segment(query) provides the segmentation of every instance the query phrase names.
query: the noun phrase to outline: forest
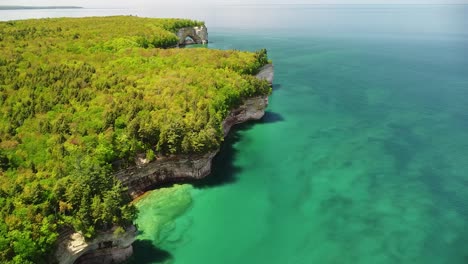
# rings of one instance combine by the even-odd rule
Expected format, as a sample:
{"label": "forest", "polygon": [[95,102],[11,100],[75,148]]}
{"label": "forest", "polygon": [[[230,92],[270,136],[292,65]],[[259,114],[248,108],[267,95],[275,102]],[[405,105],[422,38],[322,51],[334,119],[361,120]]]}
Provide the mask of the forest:
{"label": "forest", "polygon": [[237,106],[246,98],[270,93],[271,89],[267,82],[253,77],[259,68],[268,63],[266,50],[251,52],[202,48],[173,48],[177,43],[176,29],[183,27],[203,25],[203,22],[181,19],[161,19],[118,16],[106,17],[42,19],[0,22],[0,263],[49,263],[60,230],[72,228],[91,238],[99,231],[118,226],[118,232],[124,231],[135,219],[137,212],[125,188],[113,175],[114,162],[132,164],[137,154],[145,153],[150,160],[160,156],[206,152],[218,148],[223,140],[221,123],[231,109]]}

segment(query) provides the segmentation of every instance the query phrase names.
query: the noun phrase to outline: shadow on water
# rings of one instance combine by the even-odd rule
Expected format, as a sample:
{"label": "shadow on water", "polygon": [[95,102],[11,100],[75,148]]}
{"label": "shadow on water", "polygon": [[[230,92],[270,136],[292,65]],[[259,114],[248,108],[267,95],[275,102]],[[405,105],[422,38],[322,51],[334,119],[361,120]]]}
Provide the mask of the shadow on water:
{"label": "shadow on water", "polygon": [[249,124],[237,125],[233,131],[232,129],[225,139],[218,153],[214,158],[212,164],[212,170],[211,174],[204,178],[200,180],[194,182],[193,185],[196,188],[206,188],[219,186],[236,182],[235,174],[241,172],[240,167],[234,165],[234,161],[236,157],[238,151],[235,149],[234,145],[242,139],[242,131],[245,131],[251,128],[253,124]]}
{"label": "shadow on water", "polygon": [[170,187],[177,183],[190,183],[196,188],[206,188],[220,186],[226,184],[234,183],[236,180],[235,175],[241,171],[241,168],[234,165],[234,162],[238,151],[233,147],[236,143],[242,140],[243,134],[242,132],[250,130],[254,125],[261,124],[270,124],[284,121],[284,118],[280,114],[270,111],[266,111],[262,119],[248,122],[234,126],[229,133],[222,144],[220,150],[213,160],[212,165],[211,174],[208,176],[200,180],[186,179],[179,179],[175,182],[173,181],[163,182],[149,187],[145,190],[148,191],[160,188]]}
{"label": "shadow on water", "polygon": [[266,111],[264,117],[261,119],[257,121],[252,122],[253,124],[257,123],[266,124],[279,122],[284,121],[284,117],[279,114],[274,112],[268,111]]}
{"label": "shadow on water", "polygon": [[272,86],[272,90],[275,91],[276,91],[280,89],[282,89],[282,85],[280,84],[273,84]]}
{"label": "shadow on water", "polygon": [[[173,258],[170,252],[161,249],[154,246],[151,240],[136,240],[133,244],[134,252],[132,256],[124,263],[129,264],[143,264],[160,263],[164,263]],[[138,260],[138,262],[135,261]]]}
{"label": "shadow on water", "polygon": [[193,185],[196,188],[207,188],[220,186],[237,182],[236,175],[243,170],[234,164],[238,151],[234,146],[238,142],[242,140],[243,134],[242,132],[250,130],[255,124],[261,124],[274,123],[284,121],[284,119],[280,114],[268,111],[266,111],[264,117],[257,121],[252,121],[237,125],[233,128],[225,139],[217,155],[214,157],[212,165],[212,173],[203,179],[194,182]]}

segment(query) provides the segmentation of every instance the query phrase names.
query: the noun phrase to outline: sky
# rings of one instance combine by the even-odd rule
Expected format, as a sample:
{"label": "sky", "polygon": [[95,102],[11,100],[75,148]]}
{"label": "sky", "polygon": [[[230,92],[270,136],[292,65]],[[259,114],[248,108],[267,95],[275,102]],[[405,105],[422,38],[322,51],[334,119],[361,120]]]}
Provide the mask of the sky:
{"label": "sky", "polygon": [[0,0],[0,5],[26,5],[30,6],[51,5],[69,5],[87,7],[139,7],[148,6],[155,7],[161,5],[167,6],[184,5],[194,6],[199,5],[209,5],[214,4],[219,5],[242,4],[240,5],[249,4],[295,4],[468,4],[468,0],[258,0],[254,1],[250,0],[196,0],[142,0]]}

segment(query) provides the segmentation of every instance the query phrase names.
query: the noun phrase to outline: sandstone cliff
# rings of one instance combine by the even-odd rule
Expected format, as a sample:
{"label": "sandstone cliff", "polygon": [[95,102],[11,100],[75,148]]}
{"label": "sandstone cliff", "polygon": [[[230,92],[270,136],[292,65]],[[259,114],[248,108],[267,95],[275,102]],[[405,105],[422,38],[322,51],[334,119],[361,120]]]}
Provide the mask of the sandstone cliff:
{"label": "sandstone cliff", "polygon": [[[123,184],[129,188],[130,195],[135,198],[154,187],[155,185],[166,182],[172,182],[190,179],[200,179],[208,175],[211,171],[211,161],[218,151],[214,151],[200,155],[179,155],[172,157],[168,157],[160,158],[148,163],[142,158],[137,158],[137,165],[131,166],[123,170],[118,171],[115,175]],[[223,125],[224,133],[226,136],[230,129],[233,125],[251,120],[255,120],[260,119],[263,115],[268,102],[267,96],[249,98],[238,108],[231,111],[228,117],[224,120]]]}
{"label": "sandstone cliff", "polygon": [[[135,198],[158,185],[165,182],[173,182],[190,179],[200,179],[210,174],[212,160],[218,151],[214,151],[205,154],[195,155],[179,155],[171,157],[159,158],[151,162],[147,162],[143,156],[136,158],[136,165],[117,171],[115,175],[128,189],[131,196]],[[60,239],[57,250],[55,255],[60,264],[85,263],[97,263],[101,264],[116,263],[122,262],[132,254],[133,250],[131,245],[135,239],[136,231],[133,226],[126,230],[124,234],[118,235],[114,235],[112,230],[98,234],[96,238],[90,241],[86,241],[80,233],[66,232],[60,235]],[[225,137],[228,133],[233,125],[262,118],[268,103],[268,96],[258,96],[246,100],[238,108],[231,110],[229,114],[222,124]],[[261,68],[256,77],[260,79],[265,79],[272,85],[274,73],[273,70],[273,65],[269,64]]]}
{"label": "sandstone cliff", "polygon": [[60,264],[85,263],[97,263],[101,264],[114,263],[119,263],[131,256],[133,252],[132,243],[134,242],[137,232],[136,228],[130,225],[124,233],[114,234],[114,228],[106,232],[101,232],[93,239],[89,241],[85,240],[82,234],[71,230],[65,230],[60,234],[58,246],[55,255],[55,257]]}

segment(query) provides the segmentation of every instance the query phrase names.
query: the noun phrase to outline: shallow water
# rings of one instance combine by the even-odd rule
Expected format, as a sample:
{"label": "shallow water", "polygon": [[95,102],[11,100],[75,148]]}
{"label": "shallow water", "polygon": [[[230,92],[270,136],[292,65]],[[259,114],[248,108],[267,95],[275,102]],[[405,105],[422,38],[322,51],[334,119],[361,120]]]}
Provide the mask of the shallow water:
{"label": "shallow water", "polygon": [[[135,251],[144,253],[149,264],[152,256],[159,256],[158,262],[185,263],[466,263],[468,259],[468,41],[466,22],[467,9],[443,6],[340,8],[308,6],[308,8],[244,7],[226,19],[250,12],[262,14],[242,21],[238,28],[210,27],[211,48],[255,49],[266,47],[275,64],[276,79],[267,114],[263,121],[242,126],[230,135],[216,162],[214,175],[193,188],[188,188],[192,202],[184,214],[165,226],[158,226],[167,234],[151,240],[162,252],[154,255],[148,247],[141,251],[137,244]],[[146,200],[140,205],[141,215],[137,222],[144,233],[158,218],[158,210]]]}
{"label": "shallow water", "polygon": [[195,185],[182,185],[152,192],[138,202],[140,213],[137,223],[141,231],[131,263],[270,263],[468,263],[468,6],[303,6],[268,5],[199,8],[185,11],[152,9],[142,10],[97,10],[93,15],[126,13],[150,16],[188,16],[206,20],[210,35],[210,48],[253,50],[266,47],[275,65],[275,85],[266,116],[262,121],[239,126],[230,135],[215,162],[213,175]]}

